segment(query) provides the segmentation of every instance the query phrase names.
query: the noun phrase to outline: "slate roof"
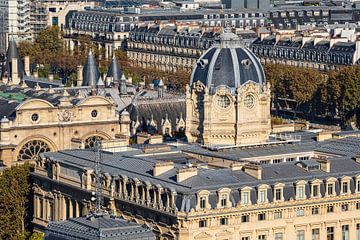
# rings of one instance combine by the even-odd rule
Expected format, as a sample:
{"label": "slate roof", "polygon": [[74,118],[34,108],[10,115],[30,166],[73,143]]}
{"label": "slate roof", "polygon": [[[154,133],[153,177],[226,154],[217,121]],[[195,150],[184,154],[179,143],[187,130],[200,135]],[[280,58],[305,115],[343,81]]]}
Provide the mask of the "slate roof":
{"label": "slate roof", "polygon": [[19,78],[21,79],[25,74],[24,67],[24,65],[20,57],[19,51],[17,47],[16,43],[13,37],[11,37],[8,47],[6,55],[6,61],[1,72],[1,77],[5,77],[3,76],[7,75],[9,76],[7,77],[12,77],[8,75],[13,71],[12,70],[12,63],[11,63],[13,58],[16,58],[17,60],[18,70],[17,68]]}
{"label": "slate roof", "polygon": [[249,81],[261,84],[265,83],[265,76],[260,62],[256,56],[248,49],[243,47],[240,42],[240,39],[234,33],[224,33],[221,37],[221,44],[215,44],[201,56],[194,67],[191,78],[190,84],[200,81],[201,82],[210,89],[214,89],[219,86],[228,86],[234,94],[236,89],[237,88]]}
{"label": "slate roof", "polygon": [[128,106],[127,110],[130,114],[130,119],[133,121],[139,121],[141,125],[140,130],[146,131],[150,130],[149,133],[152,131],[148,128],[147,124],[149,120],[153,119],[157,125],[156,129],[161,129],[162,121],[168,118],[171,123],[173,132],[175,130],[177,121],[182,117],[185,121],[186,115],[186,108],[184,99],[167,99],[162,101],[156,100],[143,101],[135,102]]}
{"label": "slate roof", "polygon": [[90,51],[83,69],[83,81],[82,86],[88,86],[95,87],[97,82],[98,81],[100,77],[100,73],[95,59],[92,53]]}
{"label": "slate roof", "polygon": [[[154,185],[159,185],[177,192],[175,201],[178,210],[188,211],[196,205],[195,201],[196,197],[195,193],[203,189],[208,189],[211,193],[209,201],[212,205],[216,206],[216,191],[224,187],[232,189],[232,197],[235,202],[238,197],[238,190],[245,186],[249,186],[253,188],[252,192],[254,200],[256,197],[256,188],[261,184],[273,185],[280,182],[286,185],[284,194],[287,201],[293,196],[295,183],[300,180],[310,181],[316,179],[320,179],[324,180],[330,177],[340,178],[344,176],[356,176],[360,174],[360,164],[353,159],[360,151],[360,138],[352,137],[347,138],[320,142],[308,142],[304,144],[292,144],[281,147],[272,146],[273,150],[261,147],[256,147],[247,149],[227,150],[216,152],[207,150],[195,145],[187,145],[175,147],[171,147],[170,153],[162,152],[158,157],[155,153],[148,156],[140,149],[124,152],[117,152],[113,153],[107,152],[103,152],[102,171],[108,173],[112,176],[126,176],[130,178],[136,178],[144,182],[149,182]],[[322,152],[333,156],[328,158],[331,165],[331,169],[329,173],[316,169],[309,171],[298,164],[300,162],[286,162],[282,163],[261,165],[262,173],[262,178],[259,180],[240,170],[233,170],[229,168],[222,169],[204,168],[199,167],[197,175],[180,182],[176,182],[176,173],[178,169],[185,167],[184,163],[186,153],[191,149],[194,153],[197,149],[198,153],[227,158],[226,156],[233,153],[233,160],[237,154],[241,155],[243,151],[248,155],[253,157],[260,156],[270,156],[274,154],[312,152]],[[80,168],[94,167],[95,163],[95,153],[91,150],[69,150],[55,153],[44,153],[44,157],[52,157],[53,161],[58,161],[62,167],[70,166]],[[152,171],[155,163],[160,160],[165,160],[179,159],[174,164],[174,168],[158,176],[153,176]],[[310,160],[307,164],[311,166],[315,164],[315,160]],[[269,190],[268,195],[271,202],[272,191]],[[237,157],[238,161],[243,161],[241,157]],[[351,181],[351,187],[355,183]]]}
{"label": "slate roof", "polygon": [[115,54],[112,59],[112,61],[108,71],[106,77],[112,77],[113,79],[113,81],[120,81],[121,77],[122,77],[123,73],[117,60]]}
{"label": "slate roof", "polygon": [[80,239],[85,240],[100,240],[104,239],[109,240],[155,240],[155,234],[148,228],[132,222],[129,222],[120,218],[108,215],[109,214],[91,214],[88,216],[70,219],[65,221],[55,222],[50,222],[45,232],[45,240],[76,240]]}

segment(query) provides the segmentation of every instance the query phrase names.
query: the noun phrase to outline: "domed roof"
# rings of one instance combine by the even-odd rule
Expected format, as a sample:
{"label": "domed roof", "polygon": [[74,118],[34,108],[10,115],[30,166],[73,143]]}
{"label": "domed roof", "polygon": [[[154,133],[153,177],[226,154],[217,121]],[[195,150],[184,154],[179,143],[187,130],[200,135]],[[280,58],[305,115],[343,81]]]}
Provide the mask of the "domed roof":
{"label": "domed roof", "polygon": [[202,55],[197,62],[192,73],[190,85],[200,80],[201,82],[210,89],[214,89],[217,87],[222,85],[227,86],[234,92],[236,88],[237,88],[249,81],[252,81],[261,85],[265,82],[265,77],[262,65],[256,56],[248,49],[243,46],[238,36],[228,30],[225,30],[220,39],[220,43],[215,44]]}

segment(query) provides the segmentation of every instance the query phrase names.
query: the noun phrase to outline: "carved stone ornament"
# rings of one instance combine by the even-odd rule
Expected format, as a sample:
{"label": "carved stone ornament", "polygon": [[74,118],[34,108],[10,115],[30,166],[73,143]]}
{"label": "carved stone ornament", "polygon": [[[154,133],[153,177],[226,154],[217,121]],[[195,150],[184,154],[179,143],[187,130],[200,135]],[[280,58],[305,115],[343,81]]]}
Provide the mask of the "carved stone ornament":
{"label": "carved stone ornament", "polygon": [[197,81],[197,82],[193,84],[193,89],[197,92],[203,92],[205,88],[204,84],[200,81]]}
{"label": "carved stone ornament", "polygon": [[58,114],[59,121],[63,122],[67,122],[71,121],[74,116],[74,113],[70,110],[62,110],[64,111],[60,111]]}

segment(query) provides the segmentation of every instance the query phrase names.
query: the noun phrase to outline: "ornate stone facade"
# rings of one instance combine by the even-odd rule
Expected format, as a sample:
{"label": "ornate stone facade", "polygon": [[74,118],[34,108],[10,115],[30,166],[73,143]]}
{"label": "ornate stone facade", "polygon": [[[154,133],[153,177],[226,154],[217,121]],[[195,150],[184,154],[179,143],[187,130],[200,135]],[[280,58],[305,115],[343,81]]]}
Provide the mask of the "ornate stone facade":
{"label": "ornate stone facade", "polygon": [[232,33],[224,33],[222,37],[221,43],[216,45],[203,54],[198,61],[197,65],[193,71],[191,82],[191,88],[187,86],[186,95],[186,134],[189,142],[199,142],[208,145],[240,145],[260,143],[266,142],[271,131],[270,120],[270,85],[266,83],[262,67],[260,63],[254,55],[248,50],[240,45],[238,37]]}
{"label": "ornate stone facade", "polygon": [[[114,140],[122,135],[127,137],[129,132],[122,132],[121,129],[128,130],[119,124],[119,116],[115,110],[115,104],[111,99],[100,96],[86,96],[82,97],[71,95],[65,90],[51,90],[34,92],[30,89],[12,88],[19,94],[23,94],[23,101],[19,102],[13,102],[9,105],[10,109],[6,109],[0,110],[2,117],[0,124],[0,159],[7,167],[25,161],[32,161],[37,159],[40,153],[50,151],[56,151],[64,149],[81,148],[87,148],[92,146],[94,139],[100,139],[105,141]],[[11,95],[9,86],[0,85],[1,93],[6,94],[6,88]],[[0,104],[9,104],[10,99],[7,100],[1,99]],[[30,97],[31,92],[34,94]],[[125,140],[124,145],[127,144]]]}

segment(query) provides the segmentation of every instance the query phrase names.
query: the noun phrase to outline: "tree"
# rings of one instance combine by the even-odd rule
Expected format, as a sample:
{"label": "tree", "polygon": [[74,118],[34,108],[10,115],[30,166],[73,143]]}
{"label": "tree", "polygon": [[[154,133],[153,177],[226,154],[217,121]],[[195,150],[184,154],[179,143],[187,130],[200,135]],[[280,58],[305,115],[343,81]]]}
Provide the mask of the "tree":
{"label": "tree", "polygon": [[40,50],[45,51],[43,50],[49,51],[52,53],[59,53],[63,51],[64,50],[64,46],[61,34],[60,28],[57,26],[52,26],[46,28],[39,33],[35,40],[35,44],[37,44],[40,48]]}
{"label": "tree", "polygon": [[30,186],[30,168],[31,168],[29,164],[25,164],[21,166],[15,166],[4,171],[3,175],[0,176],[0,239],[16,240],[21,239],[25,239],[27,235],[26,229],[27,225],[27,219],[29,216],[27,211],[30,207],[28,206],[31,187]]}

